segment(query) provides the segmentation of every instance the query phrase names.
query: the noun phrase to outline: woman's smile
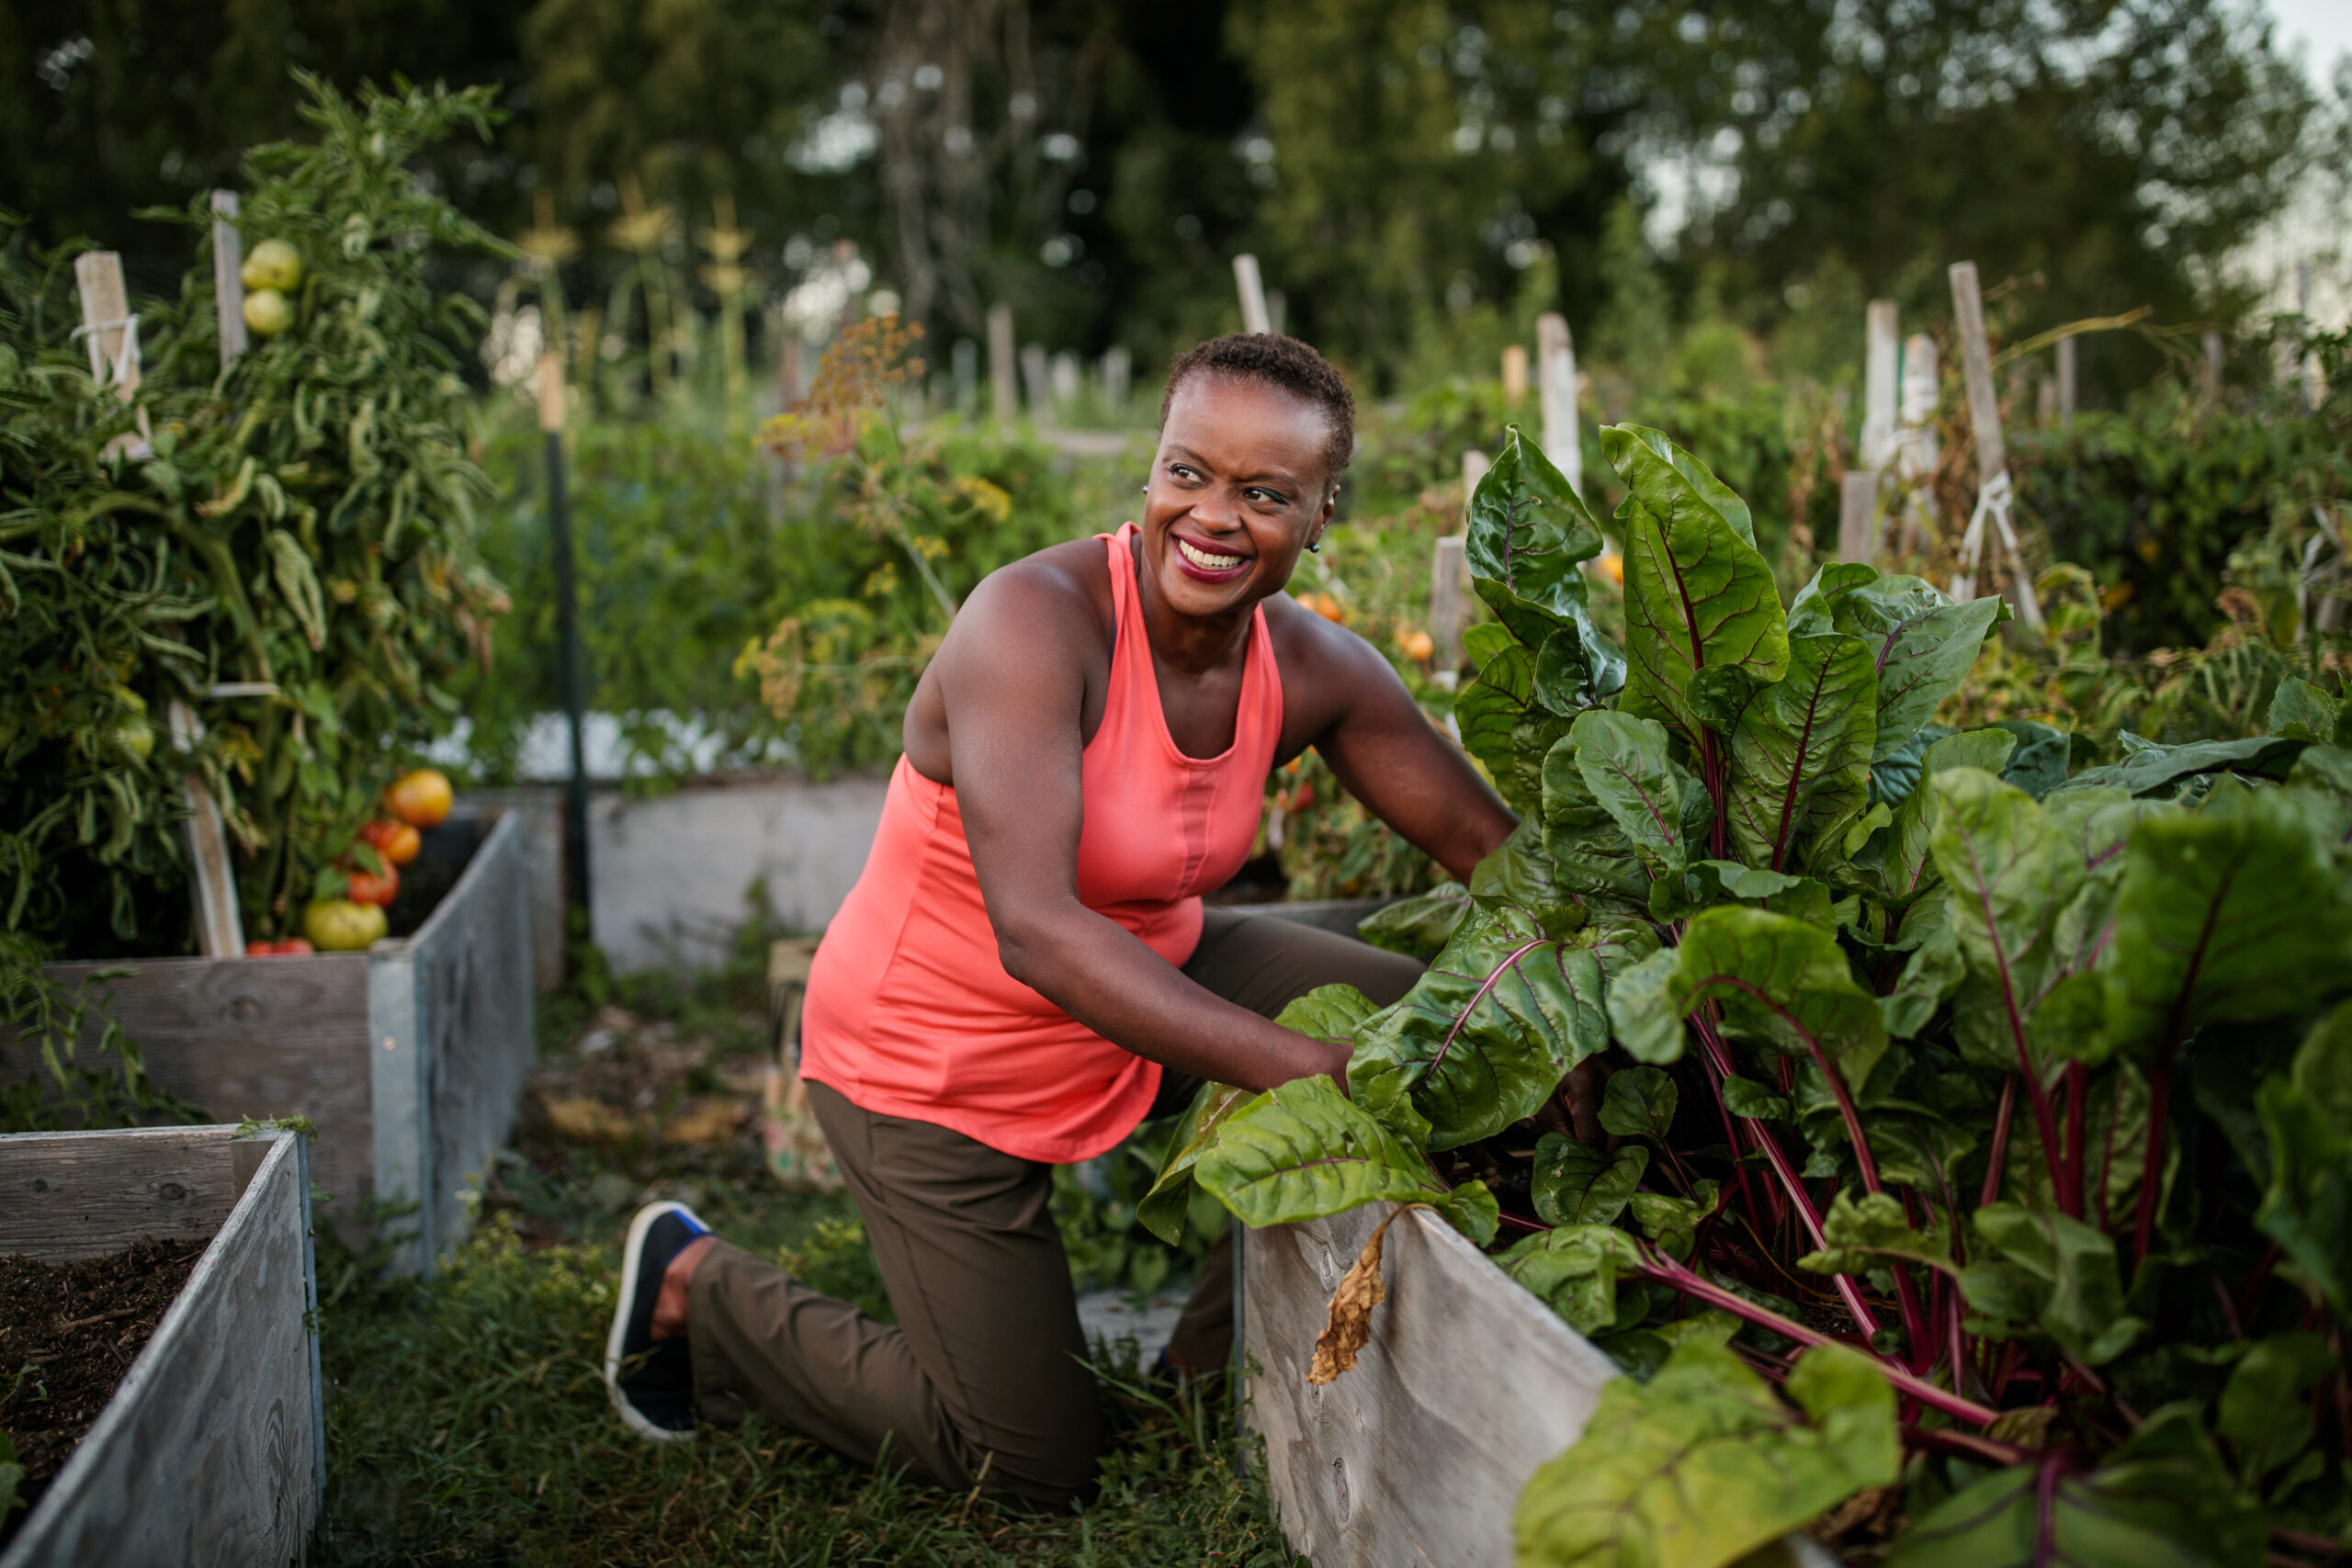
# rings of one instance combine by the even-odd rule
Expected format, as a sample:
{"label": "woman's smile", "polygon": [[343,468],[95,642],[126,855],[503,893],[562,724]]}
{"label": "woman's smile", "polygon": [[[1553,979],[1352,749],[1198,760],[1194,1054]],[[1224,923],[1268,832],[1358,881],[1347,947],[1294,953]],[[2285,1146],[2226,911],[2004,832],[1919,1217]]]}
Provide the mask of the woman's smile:
{"label": "woman's smile", "polygon": [[1187,576],[1204,582],[1220,583],[1230,581],[1247,572],[1251,566],[1251,557],[1247,554],[1219,551],[1172,532],[1170,537],[1174,546],[1180,567]]}

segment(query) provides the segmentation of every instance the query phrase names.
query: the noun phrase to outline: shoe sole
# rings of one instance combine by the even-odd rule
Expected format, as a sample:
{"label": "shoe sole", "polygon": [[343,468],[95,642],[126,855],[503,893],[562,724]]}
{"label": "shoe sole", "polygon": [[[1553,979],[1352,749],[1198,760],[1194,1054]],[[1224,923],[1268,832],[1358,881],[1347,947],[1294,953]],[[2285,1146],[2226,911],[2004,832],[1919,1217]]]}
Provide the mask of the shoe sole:
{"label": "shoe sole", "polygon": [[604,1364],[604,1378],[614,1410],[633,1433],[650,1441],[675,1445],[693,1441],[694,1430],[677,1431],[659,1426],[638,1410],[622,1391],[619,1382],[627,1329],[633,1314],[645,1238],[654,1222],[669,1213],[679,1213],[699,1227],[703,1224],[685,1205],[672,1201],[646,1206],[634,1217],[625,1242],[617,1304],[608,1337]]}

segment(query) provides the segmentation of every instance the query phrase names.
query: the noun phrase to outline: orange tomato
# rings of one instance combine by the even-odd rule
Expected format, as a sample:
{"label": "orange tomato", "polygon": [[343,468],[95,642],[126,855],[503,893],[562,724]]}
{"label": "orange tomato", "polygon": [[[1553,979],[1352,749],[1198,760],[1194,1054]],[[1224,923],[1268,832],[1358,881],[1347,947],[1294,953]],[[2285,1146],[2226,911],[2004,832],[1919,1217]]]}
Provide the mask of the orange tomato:
{"label": "orange tomato", "polygon": [[436,827],[447,818],[454,804],[453,789],[446,776],[435,769],[419,769],[402,776],[385,791],[381,803],[390,816],[415,829]]}
{"label": "orange tomato", "polygon": [[1622,556],[1613,551],[1607,551],[1600,557],[1597,563],[1600,571],[1614,584],[1622,587],[1623,581],[1623,561]]}
{"label": "orange tomato", "polygon": [[1346,615],[1344,608],[1335,597],[1326,592],[1310,592],[1300,599],[1302,605],[1337,624],[1345,624]]}
{"label": "orange tomato", "polygon": [[360,829],[360,838],[375,849],[379,857],[390,866],[405,865],[414,861],[421,850],[421,836],[416,828],[405,822],[379,818],[368,822]]}
{"label": "orange tomato", "polygon": [[387,863],[380,876],[356,865],[347,869],[348,886],[346,897],[355,903],[386,907],[397,897],[400,880],[397,869]]}
{"label": "orange tomato", "polygon": [[1399,633],[1397,639],[1400,649],[1408,658],[1419,662],[1428,662],[1434,655],[1434,643],[1432,636],[1426,630],[1411,629]]}

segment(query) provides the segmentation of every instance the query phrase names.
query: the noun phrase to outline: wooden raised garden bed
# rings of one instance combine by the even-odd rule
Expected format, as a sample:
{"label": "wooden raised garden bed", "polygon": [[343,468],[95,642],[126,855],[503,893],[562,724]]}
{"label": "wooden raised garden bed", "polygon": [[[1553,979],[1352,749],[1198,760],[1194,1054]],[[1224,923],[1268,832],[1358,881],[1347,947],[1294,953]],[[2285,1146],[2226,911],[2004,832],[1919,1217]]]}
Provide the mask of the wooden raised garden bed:
{"label": "wooden raised garden bed", "polygon": [[[462,1238],[471,1219],[462,1191],[504,1141],[535,1054],[529,879],[523,825],[512,813],[460,809],[427,835],[391,911],[393,935],[368,953],[258,958],[180,958],[50,964],[48,973],[69,985],[110,973],[111,1015],[138,1046],[155,1082],[219,1118],[309,1117],[318,1131],[313,1174],[334,1201],[328,1213],[349,1239],[358,1240],[365,1200],[418,1202],[416,1213],[390,1222],[404,1239],[395,1263],[420,1270]],[[23,1045],[0,1046],[0,1072],[20,1078],[35,1066]]]}
{"label": "wooden raised garden bed", "polygon": [[202,1250],[187,1279],[81,1440],[44,1488],[0,1555],[0,1568],[57,1568],[102,1563],[286,1564],[300,1558],[319,1514],[325,1455],[318,1353],[309,1317],[316,1303],[305,1139],[272,1131],[240,1139],[230,1126],[0,1135],[0,1252],[51,1265],[121,1253],[144,1241]]}
{"label": "wooden raised garden bed", "polygon": [[[1376,1202],[1326,1219],[1245,1231],[1241,1316],[1250,1425],[1262,1439],[1270,1490],[1285,1537],[1318,1568],[1511,1568],[1515,1508],[1529,1476],[1579,1438],[1615,1365],[1433,1213],[1414,1210],[1398,1217],[1385,1237],[1382,1271],[1387,1296],[1371,1314],[1371,1337],[1353,1368],[1321,1387],[1306,1381],[1334,1290],[1391,1205]],[[1832,1558],[1808,1540],[1792,1536],[1747,1557],[1741,1568],[1835,1568]]]}

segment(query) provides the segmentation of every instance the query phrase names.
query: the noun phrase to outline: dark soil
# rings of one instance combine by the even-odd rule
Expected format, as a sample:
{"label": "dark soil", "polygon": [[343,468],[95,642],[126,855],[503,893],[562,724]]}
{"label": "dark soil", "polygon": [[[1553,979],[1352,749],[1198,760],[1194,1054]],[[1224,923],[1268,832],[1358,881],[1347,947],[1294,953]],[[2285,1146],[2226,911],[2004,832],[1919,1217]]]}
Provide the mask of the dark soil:
{"label": "dark soil", "polygon": [[0,1523],[0,1542],[6,1541],[82,1439],[183,1287],[206,1244],[141,1241],[124,1253],[53,1265],[14,1255],[0,1255],[0,1428],[12,1439],[27,1475],[19,1489],[28,1508]]}

